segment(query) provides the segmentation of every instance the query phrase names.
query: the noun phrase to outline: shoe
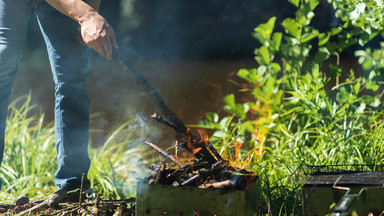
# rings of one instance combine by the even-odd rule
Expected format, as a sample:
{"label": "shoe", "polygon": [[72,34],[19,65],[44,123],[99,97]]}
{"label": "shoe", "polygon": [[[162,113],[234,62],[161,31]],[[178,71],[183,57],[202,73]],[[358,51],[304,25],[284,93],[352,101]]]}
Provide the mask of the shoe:
{"label": "shoe", "polygon": [[57,191],[53,194],[48,197],[45,201],[49,207],[55,206],[62,202],[65,198],[67,194],[67,190],[63,189],[61,189]]}

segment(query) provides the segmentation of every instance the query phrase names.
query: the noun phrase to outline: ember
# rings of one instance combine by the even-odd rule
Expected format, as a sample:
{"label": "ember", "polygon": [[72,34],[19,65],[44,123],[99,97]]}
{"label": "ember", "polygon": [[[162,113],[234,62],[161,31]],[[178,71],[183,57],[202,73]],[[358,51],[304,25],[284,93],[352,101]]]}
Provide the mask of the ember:
{"label": "ember", "polygon": [[205,137],[203,141],[189,132],[189,130],[184,131],[155,113],[151,117],[159,122],[172,127],[180,136],[177,137],[183,137],[187,140],[178,139],[176,149],[179,150],[185,149],[194,155],[197,159],[193,163],[185,165],[174,156],[169,154],[153,143],[143,142],[147,145],[151,147],[178,166],[177,169],[169,167],[167,163],[164,162],[159,165],[152,165],[151,168],[153,175],[146,179],[147,183],[152,184],[161,184],[177,186],[187,186],[198,187],[203,189],[208,188],[230,188],[238,190],[246,190],[257,178],[254,173],[243,169],[239,169],[230,166],[228,161],[224,160],[214,148],[212,143],[208,143],[208,139]]}

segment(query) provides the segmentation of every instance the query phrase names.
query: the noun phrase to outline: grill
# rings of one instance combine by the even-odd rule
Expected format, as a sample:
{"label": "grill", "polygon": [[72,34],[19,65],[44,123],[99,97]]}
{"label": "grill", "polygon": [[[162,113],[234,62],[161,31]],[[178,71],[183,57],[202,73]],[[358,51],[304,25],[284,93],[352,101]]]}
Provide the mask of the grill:
{"label": "grill", "polygon": [[218,189],[201,189],[193,187],[176,187],[167,185],[140,183],[140,181],[137,185],[136,202],[136,216],[158,216],[163,215],[182,216],[241,216],[252,216],[257,215],[257,185],[253,183],[247,191]]}
{"label": "grill", "polygon": [[384,209],[384,165],[328,165],[326,166],[307,166],[308,169],[312,174],[305,182],[302,188],[304,215],[325,215],[331,213],[338,216],[345,215],[351,215],[355,213],[358,215],[370,215],[368,214],[378,215],[382,213]]}

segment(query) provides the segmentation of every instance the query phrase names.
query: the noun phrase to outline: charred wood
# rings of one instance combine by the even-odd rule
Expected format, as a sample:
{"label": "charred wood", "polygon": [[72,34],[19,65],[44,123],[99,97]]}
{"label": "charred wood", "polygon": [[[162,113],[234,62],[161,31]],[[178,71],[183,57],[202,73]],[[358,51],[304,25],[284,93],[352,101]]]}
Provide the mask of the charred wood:
{"label": "charred wood", "polygon": [[154,144],[146,141],[144,141],[144,145],[145,144],[151,147],[159,153],[165,157],[173,162],[180,167],[183,166],[183,163],[178,160],[177,159],[173,157],[165,151],[161,149],[161,148]]}

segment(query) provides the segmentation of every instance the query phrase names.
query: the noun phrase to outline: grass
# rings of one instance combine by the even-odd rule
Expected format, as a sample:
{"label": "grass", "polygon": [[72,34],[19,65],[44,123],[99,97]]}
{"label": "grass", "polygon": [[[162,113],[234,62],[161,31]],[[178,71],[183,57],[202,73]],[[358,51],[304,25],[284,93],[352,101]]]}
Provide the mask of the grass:
{"label": "grass", "polygon": [[[31,200],[39,200],[56,191],[56,187],[53,180],[57,165],[53,123],[44,124],[44,113],[32,114],[38,108],[30,103],[30,96],[25,96],[17,99],[10,104],[6,130],[4,158],[0,172],[0,177],[4,183],[0,195],[1,202],[10,202],[15,200],[19,196],[23,194],[27,194]],[[140,128],[136,127],[133,119],[125,123],[115,130],[108,138],[102,147],[89,149],[89,154],[92,161],[88,177],[91,182],[91,186],[95,188],[104,196],[111,199],[119,199],[131,196],[135,193],[136,178],[142,178],[147,174],[142,170],[148,170],[144,168],[151,159],[147,150],[140,142],[140,136],[136,135]]]}
{"label": "grass", "polygon": [[[44,116],[42,113],[30,116],[29,113],[37,107],[30,105],[30,97],[21,97],[10,104],[10,114],[7,120],[7,125],[5,141],[6,142],[3,162],[0,174],[3,184],[1,196],[7,199],[13,199],[22,194],[27,194],[38,199],[43,197],[48,193],[55,191],[55,187],[52,179],[56,169],[56,152],[54,142],[54,130],[52,124],[44,125]],[[19,103],[22,105],[18,107]]]}

